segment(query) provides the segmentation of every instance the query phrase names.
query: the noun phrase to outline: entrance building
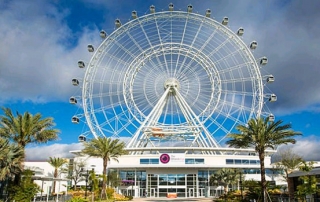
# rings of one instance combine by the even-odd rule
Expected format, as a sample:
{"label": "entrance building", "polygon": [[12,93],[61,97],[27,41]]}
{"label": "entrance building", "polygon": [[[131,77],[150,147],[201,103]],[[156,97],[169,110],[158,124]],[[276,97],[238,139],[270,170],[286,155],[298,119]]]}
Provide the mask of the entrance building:
{"label": "entrance building", "polygon": [[[222,155],[185,154],[179,153],[162,153],[156,154],[128,155],[122,156],[116,161],[109,162],[108,167],[108,172],[116,171],[121,181],[120,186],[116,188],[118,193],[125,195],[130,195],[134,197],[148,197],[152,198],[171,197],[187,198],[214,197],[223,194],[223,187],[210,185],[210,176],[222,168],[236,168],[243,173],[244,179],[260,180],[260,162],[257,155],[252,152],[248,152],[244,153],[239,151],[235,152],[228,152],[228,154]],[[281,175],[277,174],[272,168],[271,163],[271,154],[274,152],[267,152],[265,163],[267,176],[265,177],[269,181],[275,181],[278,185],[281,181]],[[229,190],[241,188],[240,179],[235,187],[229,187]]]}

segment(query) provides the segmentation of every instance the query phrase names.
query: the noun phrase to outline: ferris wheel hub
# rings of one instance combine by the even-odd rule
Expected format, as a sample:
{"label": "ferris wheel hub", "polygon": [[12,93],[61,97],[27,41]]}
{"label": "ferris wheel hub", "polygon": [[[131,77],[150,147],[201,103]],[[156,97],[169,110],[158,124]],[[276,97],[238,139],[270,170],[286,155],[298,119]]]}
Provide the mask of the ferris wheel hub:
{"label": "ferris wheel hub", "polygon": [[173,88],[176,88],[178,90],[180,89],[180,85],[179,81],[175,78],[171,78],[167,79],[164,83],[164,90],[169,89],[167,88],[171,88],[170,91],[171,92],[173,92]]}

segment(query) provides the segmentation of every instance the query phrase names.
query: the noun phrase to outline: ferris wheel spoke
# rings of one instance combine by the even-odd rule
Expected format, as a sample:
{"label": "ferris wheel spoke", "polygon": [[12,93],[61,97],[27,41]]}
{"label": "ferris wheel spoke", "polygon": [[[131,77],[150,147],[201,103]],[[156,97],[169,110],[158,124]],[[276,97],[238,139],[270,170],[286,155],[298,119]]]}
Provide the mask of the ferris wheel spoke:
{"label": "ferris wheel spoke", "polygon": [[224,99],[217,107],[218,111],[215,111],[220,114],[221,114],[225,117],[230,117],[231,114],[234,114],[234,112],[238,112],[240,111],[247,112],[251,112],[251,108],[250,108],[246,106],[242,103],[240,104],[236,104],[232,102],[225,100]]}
{"label": "ferris wheel spoke", "polygon": [[[145,38],[147,41],[149,45],[149,47],[153,50],[151,51],[155,51],[154,47],[151,42],[150,39],[151,35],[150,38],[146,31],[143,25],[142,25],[140,20],[138,19],[139,24],[142,31],[145,37]],[[157,67],[156,63],[152,61],[150,62],[152,66],[153,67]],[[157,63],[160,64],[161,62],[159,58],[157,57],[156,56]],[[144,51],[145,50],[141,51],[144,52]]]}
{"label": "ferris wheel spoke", "polygon": [[[158,37],[162,51],[162,55],[164,56],[165,54],[164,55],[163,42],[163,38],[161,36],[161,31],[160,31],[161,29],[156,18],[154,18],[156,28],[158,36]],[[166,72],[169,76],[169,72],[170,72],[168,68],[168,64],[166,58],[166,57],[163,57],[163,62],[164,60],[166,71]],[[161,62],[160,57],[159,59],[157,55],[157,57]]]}
{"label": "ferris wheel spoke", "polygon": [[[240,49],[235,50],[237,51],[232,52],[227,55],[222,57],[219,59],[214,61],[214,65],[215,63],[216,65],[220,63],[221,62],[229,61],[227,60],[229,59],[233,59],[231,58],[237,55],[235,54],[240,54],[238,53],[242,50]],[[249,63],[250,63],[250,61],[246,62]]]}
{"label": "ferris wheel spoke", "polygon": [[221,80],[221,84],[236,84],[244,86],[245,82],[249,82],[253,80],[255,78],[245,77],[232,77],[231,75],[231,78],[226,80]]}
{"label": "ferris wheel spoke", "polygon": [[187,17],[184,24],[184,27],[182,35],[180,42],[180,46],[179,51],[177,55],[177,58],[175,67],[174,72],[173,74],[176,75],[177,71],[177,69],[178,71],[180,67],[177,65],[179,65],[180,57],[180,53],[181,55],[180,51],[182,47],[184,44],[184,40],[187,28],[188,20],[189,18]]}
{"label": "ferris wheel spoke", "polygon": [[[195,42],[197,38],[198,40],[198,36],[203,24],[201,21],[199,28],[198,26],[198,28],[194,38],[193,39],[189,47],[193,47],[193,46]],[[179,71],[179,73],[182,69],[183,71],[183,68],[180,68],[184,66],[187,60],[187,57],[185,57],[181,64]],[[190,63],[190,62],[194,60],[194,57],[197,55],[191,55],[193,56],[189,58],[191,58],[191,61],[189,61],[189,65]],[[189,53],[191,49],[189,48],[190,49],[186,52]]]}
{"label": "ferris wheel spoke", "polygon": [[231,40],[228,38],[226,39],[217,47],[213,50],[212,51],[208,56],[209,58],[215,54],[229,42]]}

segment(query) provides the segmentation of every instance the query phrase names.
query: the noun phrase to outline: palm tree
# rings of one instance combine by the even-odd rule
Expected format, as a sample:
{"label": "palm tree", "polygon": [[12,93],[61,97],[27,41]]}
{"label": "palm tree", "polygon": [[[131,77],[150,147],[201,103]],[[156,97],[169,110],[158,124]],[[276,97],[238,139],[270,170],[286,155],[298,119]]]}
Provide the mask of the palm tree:
{"label": "palm tree", "polygon": [[[25,153],[25,148],[27,144],[32,143],[45,143],[49,141],[58,139],[59,130],[53,128],[55,124],[53,121],[53,118],[49,117],[50,118],[42,118],[41,114],[37,113],[38,114],[33,115],[26,111],[23,115],[17,112],[16,118],[12,112],[9,108],[2,108],[4,115],[0,115],[0,136],[7,138],[13,141],[22,148],[24,155]],[[21,173],[17,173],[15,177],[15,184],[18,185],[21,179]],[[20,163],[22,168],[24,158],[22,158]]]}
{"label": "palm tree", "polygon": [[280,151],[278,154],[278,158],[275,160],[277,161],[275,164],[276,166],[285,172],[285,173],[284,177],[287,182],[289,198],[292,200],[294,197],[294,187],[293,178],[290,178],[287,176],[295,170],[299,169],[299,166],[304,162],[303,158],[299,155],[294,153],[291,149],[287,149],[287,150]]}
{"label": "palm tree", "polygon": [[22,147],[25,148],[27,144],[32,143],[46,143],[50,141],[58,139],[59,130],[53,128],[55,124],[52,117],[42,118],[42,115],[38,113],[34,115],[30,114],[29,112],[25,112],[23,115],[17,112],[17,116],[15,117],[12,112],[9,108],[2,108],[4,115],[0,116],[0,123],[1,131],[0,129],[1,136],[7,137],[15,142]]}
{"label": "palm tree", "polygon": [[84,143],[84,148],[81,152],[89,156],[94,157],[102,158],[103,160],[103,174],[102,191],[101,193],[102,199],[106,199],[106,180],[107,166],[108,162],[112,159],[118,162],[118,158],[122,155],[124,155],[128,153],[125,149],[125,143],[120,141],[119,139],[114,139],[103,137],[99,137],[97,138],[92,140]]}
{"label": "palm tree", "polygon": [[291,130],[291,124],[286,124],[282,125],[283,121],[281,120],[274,122],[269,121],[269,117],[265,118],[260,117],[249,120],[248,125],[239,125],[235,128],[241,133],[237,134],[230,134],[227,136],[231,139],[226,142],[230,147],[241,148],[248,148],[253,147],[258,154],[260,160],[261,178],[261,193],[265,202],[266,200],[266,190],[265,167],[264,163],[265,157],[265,150],[268,148],[272,149],[276,149],[278,145],[291,143],[293,144],[297,141],[291,137],[298,135],[302,133]]}
{"label": "palm tree", "polygon": [[15,144],[10,144],[9,140],[7,139],[0,138],[0,181],[7,179],[11,179],[17,174],[21,173],[22,169],[22,164],[20,163],[24,160],[24,155],[23,151],[21,147]]}
{"label": "palm tree", "polygon": [[[60,168],[64,166],[67,162],[67,160],[62,158],[50,157],[49,156],[49,160],[48,163],[52,166],[54,167],[54,173],[53,177],[56,178],[57,178],[59,173],[58,172]],[[54,181],[53,184],[52,193],[55,193],[56,183],[56,181]]]}
{"label": "palm tree", "polygon": [[235,170],[235,169],[226,168],[222,168],[215,173],[210,176],[210,184],[213,185],[217,186],[218,185],[222,185],[224,188],[224,194],[227,194],[229,190],[228,189],[229,185],[235,184],[240,178],[238,174],[240,173]]}

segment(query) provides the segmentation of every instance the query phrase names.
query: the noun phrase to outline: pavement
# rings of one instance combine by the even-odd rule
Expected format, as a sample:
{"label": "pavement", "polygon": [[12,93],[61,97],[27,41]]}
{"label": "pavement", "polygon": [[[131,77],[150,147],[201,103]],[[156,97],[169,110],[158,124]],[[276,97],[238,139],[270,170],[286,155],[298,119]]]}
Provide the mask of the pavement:
{"label": "pavement", "polygon": [[186,202],[184,201],[193,202],[212,202],[213,200],[213,198],[135,198],[131,201],[138,202]]}

